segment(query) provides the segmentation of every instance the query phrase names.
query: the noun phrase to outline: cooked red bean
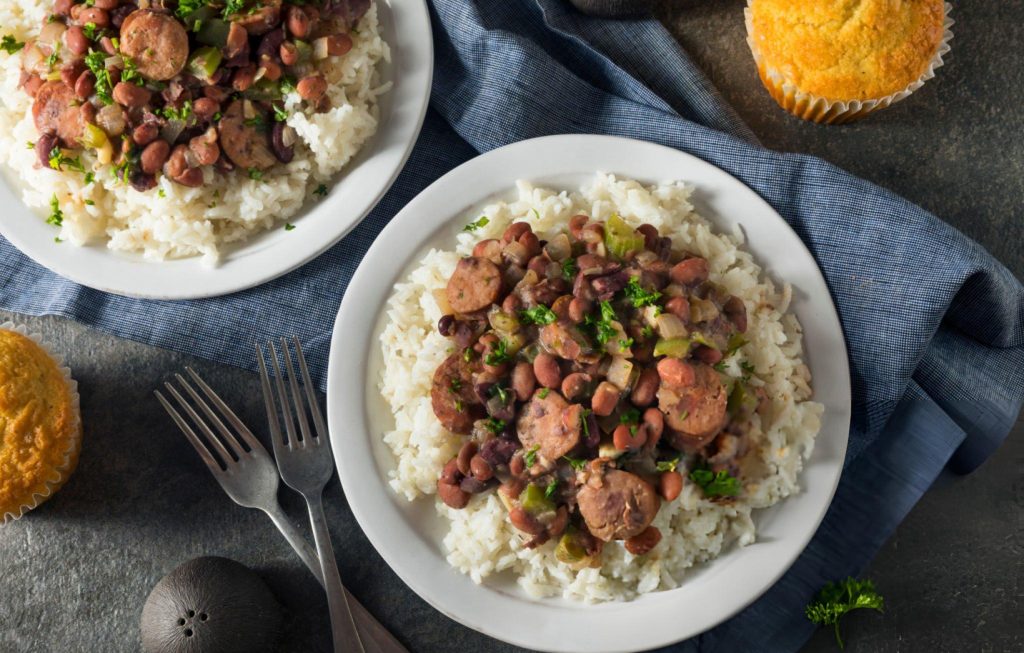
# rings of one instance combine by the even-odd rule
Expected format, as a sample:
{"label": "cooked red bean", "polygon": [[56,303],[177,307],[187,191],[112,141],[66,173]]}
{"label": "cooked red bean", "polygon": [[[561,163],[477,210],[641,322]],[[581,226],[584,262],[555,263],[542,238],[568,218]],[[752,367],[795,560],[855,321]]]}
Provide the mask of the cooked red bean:
{"label": "cooked red bean", "polygon": [[689,301],[684,297],[673,297],[666,301],[664,307],[665,311],[677,317],[684,322],[688,322],[690,315],[690,308]]}
{"label": "cooked red bean", "polygon": [[582,323],[588,314],[589,314],[593,307],[591,301],[577,297],[574,297],[569,306],[569,311],[568,315],[570,320],[577,324]]}
{"label": "cooked red bean", "polygon": [[693,367],[684,361],[674,358],[667,357],[660,360],[657,365],[657,371],[662,384],[678,387],[685,387],[693,384],[694,380],[694,374]]}
{"label": "cooked red bean", "polygon": [[566,399],[572,401],[581,398],[586,392],[590,386],[592,378],[588,373],[576,372],[568,375],[564,378],[561,384],[561,390]]}
{"label": "cooked red bean", "polygon": [[132,140],[137,144],[141,146],[146,146],[155,140],[159,135],[159,127],[154,123],[142,123],[132,131]]}
{"label": "cooked red bean", "polygon": [[188,35],[183,25],[172,16],[168,14],[149,9],[141,9],[129,15],[123,22],[120,32],[120,49],[123,54],[132,58],[139,73],[148,80],[157,81],[169,80],[178,75],[184,68],[189,55]]}
{"label": "cooked red bean", "polygon": [[79,75],[74,87],[76,97],[80,100],[86,100],[92,95],[95,89],[95,77],[91,72],[87,71]]}
{"label": "cooked red bean", "polygon": [[154,141],[144,148],[140,156],[140,164],[143,171],[147,174],[153,175],[160,171],[170,155],[171,147],[167,141],[160,139]]}
{"label": "cooked red bean", "polygon": [[461,481],[462,476],[458,469],[457,458],[454,457],[449,460],[443,468],[439,478],[443,482],[456,485]]}
{"label": "cooked red bean", "polygon": [[175,147],[164,167],[164,174],[172,179],[176,179],[182,176],[189,167],[186,160],[187,146],[182,144]]}
{"label": "cooked red bean", "polygon": [[141,108],[147,105],[151,101],[152,93],[145,88],[129,82],[119,82],[113,89],[112,97],[117,102],[123,106],[130,108]]}
{"label": "cooked red bean", "polygon": [[626,540],[625,547],[632,555],[638,556],[647,554],[659,543],[662,537],[660,531],[656,527],[650,526],[641,533]]}
{"label": "cooked red bean", "polygon": [[39,90],[44,83],[43,79],[37,75],[27,75],[22,82],[22,87],[29,96],[35,98]]}
{"label": "cooked red bean", "polygon": [[509,512],[509,519],[513,526],[519,530],[532,535],[537,535],[544,531],[545,527],[529,513],[521,507],[515,506]]}
{"label": "cooked red bean", "polygon": [[300,80],[296,86],[297,91],[303,99],[313,102],[320,100],[325,94],[327,90],[327,82],[321,75],[311,75]]}
{"label": "cooked red bean", "polygon": [[180,175],[174,179],[174,181],[184,186],[196,188],[202,186],[205,181],[204,175],[201,168],[188,168]]}
{"label": "cooked red bean", "polygon": [[669,274],[673,282],[683,285],[694,285],[707,280],[709,274],[708,261],[703,258],[695,257],[681,261],[672,267]]}
{"label": "cooked red bean", "polygon": [[195,100],[193,104],[193,111],[197,117],[203,120],[208,121],[212,119],[220,109],[219,102],[207,97],[202,97]]}
{"label": "cooked red bean", "polygon": [[644,411],[642,421],[647,433],[646,436],[646,447],[651,450],[657,444],[661,437],[664,429],[664,414],[657,408],[651,407]]}
{"label": "cooked red bean", "polygon": [[60,16],[69,16],[71,11],[74,0],[55,0],[53,8],[53,14]]}
{"label": "cooked red bean", "polygon": [[550,538],[556,538],[562,535],[568,525],[569,517],[569,513],[566,505],[561,505],[557,510],[555,517],[547,527],[547,533]]}
{"label": "cooked red bean", "polygon": [[107,54],[111,56],[117,54],[117,49],[113,43],[112,37],[105,36],[100,39],[99,44],[102,51]]}
{"label": "cooked red bean", "polygon": [[468,503],[470,498],[470,494],[464,491],[457,485],[439,481],[437,485],[438,495],[445,504],[454,509],[464,509]]}
{"label": "cooked red bean", "polygon": [[299,59],[299,55],[297,47],[292,42],[285,42],[280,45],[279,50],[279,56],[283,64],[287,66],[295,65]]}
{"label": "cooked red bean", "polygon": [[515,393],[518,401],[525,402],[531,397],[536,387],[536,379],[532,364],[522,361],[517,363],[512,373],[511,382],[511,386]]}
{"label": "cooked red bean", "polygon": [[217,133],[215,128],[211,127],[207,132],[198,136],[192,138],[189,143],[189,149],[194,156],[198,165],[202,166],[207,165],[211,165],[216,162],[220,155],[221,151],[217,141]]}
{"label": "cooked red bean", "polygon": [[[522,455],[514,455],[509,462],[509,470],[511,474],[518,476],[522,474],[525,470],[525,462]],[[516,496],[518,496],[517,492]]]}
{"label": "cooked red bean", "polygon": [[678,497],[682,490],[684,480],[682,474],[677,471],[666,471],[661,474],[659,478],[659,493],[665,501],[673,501]]}
{"label": "cooked red bean", "polygon": [[654,402],[661,380],[657,370],[653,368],[644,368],[637,379],[630,396],[631,403],[639,407],[644,407],[648,406]]}
{"label": "cooked red bean", "polygon": [[482,456],[478,454],[473,457],[470,462],[470,469],[473,477],[481,481],[486,481],[493,477],[494,471],[492,467]]}
{"label": "cooked red bean", "polygon": [[85,68],[82,64],[78,64],[66,65],[59,70],[60,80],[66,85],[71,88],[74,88],[75,83]]}
{"label": "cooked red bean", "polygon": [[335,34],[327,37],[327,51],[330,56],[342,56],[346,54],[352,49],[353,43],[351,38],[346,34]]}
{"label": "cooked red bean", "polygon": [[562,379],[560,368],[556,358],[549,353],[543,352],[535,357],[533,364],[533,371],[536,379],[544,388],[554,389],[560,386]]}
{"label": "cooked red bean", "polygon": [[59,145],[56,133],[43,133],[38,139],[35,146],[35,151],[40,164],[44,168],[49,168],[49,160],[51,151]]}
{"label": "cooked red bean", "polygon": [[620,397],[620,391],[618,387],[604,380],[597,386],[591,399],[591,407],[595,415],[602,416],[609,416],[614,410]]}
{"label": "cooked red bean", "polygon": [[470,464],[471,458],[477,454],[478,446],[475,441],[469,440],[463,444],[456,459],[459,472],[466,476],[471,473]]}
{"label": "cooked red bean", "polygon": [[304,40],[307,39],[310,33],[311,25],[310,17],[302,7],[296,6],[288,6],[287,11],[286,24],[289,32],[296,38]]}
{"label": "cooked red bean", "polygon": [[646,223],[641,225],[636,230],[643,235],[645,240],[645,249],[655,252],[660,234],[655,226]]}
{"label": "cooked red bean", "polygon": [[743,301],[737,296],[730,296],[723,306],[723,311],[728,319],[740,333],[744,333],[747,329],[747,316],[746,307]]}
{"label": "cooked red bean", "polygon": [[255,82],[258,69],[254,64],[249,64],[236,69],[232,77],[232,88],[240,93],[245,91],[252,87]]}
{"label": "cooked red bean", "polygon": [[107,11],[96,6],[91,7],[85,7],[79,12],[72,11],[72,17],[75,18],[80,25],[94,24],[99,28],[107,28],[110,24],[110,18]]}
{"label": "cooked red bean", "polygon": [[80,56],[86,54],[89,49],[90,43],[88,39],[85,35],[82,26],[74,25],[67,29],[64,35],[65,44],[70,51],[76,55]]}
{"label": "cooked red bean", "polygon": [[506,244],[518,241],[520,237],[527,233],[532,231],[532,227],[528,223],[521,221],[517,222],[514,222],[507,227],[501,238],[502,243]]}
{"label": "cooked red bean", "polygon": [[114,9],[118,7],[121,1],[122,0],[94,0],[93,5],[98,8],[109,11]]}
{"label": "cooked red bean", "polygon": [[615,429],[613,433],[613,444],[615,448],[621,451],[636,451],[643,447],[646,441],[646,431],[636,424],[619,424]]}
{"label": "cooked red bean", "polygon": [[693,352],[693,356],[695,359],[708,365],[714,365],[721,361],[723,357],[722,352],[714,348],[702,345],[699,345]]}

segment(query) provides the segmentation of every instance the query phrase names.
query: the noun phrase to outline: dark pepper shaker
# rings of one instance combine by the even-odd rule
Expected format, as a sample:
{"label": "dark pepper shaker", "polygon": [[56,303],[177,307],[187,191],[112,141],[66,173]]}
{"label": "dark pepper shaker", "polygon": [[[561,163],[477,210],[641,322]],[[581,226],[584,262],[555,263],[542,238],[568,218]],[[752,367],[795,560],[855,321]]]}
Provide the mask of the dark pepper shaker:
{"label": "dark pepper shaker", "polygon": [[650,6],[650,0],[570,0],[571,4],[584,14],[600,17],[615,18],[637,17],[649,14]]}

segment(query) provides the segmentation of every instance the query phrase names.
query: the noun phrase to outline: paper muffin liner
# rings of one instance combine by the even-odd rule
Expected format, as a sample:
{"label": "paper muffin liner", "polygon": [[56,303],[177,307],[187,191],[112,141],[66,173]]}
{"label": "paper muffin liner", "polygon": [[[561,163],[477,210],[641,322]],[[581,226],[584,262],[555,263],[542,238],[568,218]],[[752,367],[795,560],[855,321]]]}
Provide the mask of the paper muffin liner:
{"label": "paper muffin liner", "polygon": [[0,513],[0,525],[19,519],[25,514],[42,504],[61,488],[74,471],[77,465],[82,441],[82,424],[80,408],[80,399],[77,382],[71,377],[71,371],[64,363],[63,358],[44,342],[40,335],[28,331],[23,327],[10,322],[2,322],[0,326],[0,330],[6,330],[18,333],[30,339],[41,347],[55,363],[65,379],[70,397],[73,415],[73,431],[70,444],[65,452],[61,464],[51,470],[51,478],[46,481],[45,491],[34,493],[30,499],[12,512]]}
{"label": "paper muffin liner", "polygon": [[834,101],[798,89],[794,84],[785,81],[780,73],[767,68],[757,49],[752,34],[751,0],[747,0],[747,6],[744,10],[748,45],[754,58],[761,81],[778,104],[785,110],[802,119],[822,124],[841,124],[855,120],[907,98],[927,81],[935,76],[935,70],[944,64],[943,58],[951,49],[949,43],[953,36],[951,28],[954,22],[950,16],[952,8],[950,3],[944,3],[943,37],[934,55],[922,75],[901,91],[878,98],[866,100]]}

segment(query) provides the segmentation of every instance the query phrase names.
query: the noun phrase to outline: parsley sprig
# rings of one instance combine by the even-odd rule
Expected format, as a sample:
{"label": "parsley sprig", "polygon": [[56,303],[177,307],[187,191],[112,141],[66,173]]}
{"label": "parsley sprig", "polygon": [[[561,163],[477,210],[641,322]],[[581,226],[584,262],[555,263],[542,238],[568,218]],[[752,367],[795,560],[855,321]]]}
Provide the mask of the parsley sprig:
{"label": "parsley sprig", "polygon": [[466,232],[474,232],[485,226],[490,222],[488,217],[482,215],[479,219],[464,226],[462,230]]}
{"label": "parsley sprig", "polygon": [[655,306],[663,294],[656,290],[646,290],[641,284],[638,276],[632,276],[623,290],[624,294],[632,303],[635,308],[641,308],[647,306]]}
{"label": "parsley sprig", "polygon": [[2,49],[10,55],[12,55],[23,49],[26,44],[17,40],[11,35],[4,35],[0,41],[0,49]]}
{"label": "parsley sprig", "polygon": [[689,475],[690,480],[701,487],[706,497],[710,498],[724,496],[737,496],[740,492],[740,484],[739,479],[730,475],[727,471],[723,470],[716,473],[704,465],[693,469]]}
{"label": "parsley sprig", "polygon": [[840,649],[845,648],[840,634],[839,623],[842,616],[855,609],[869,608],[882,612],[884,607],[884,598],[876,591],[873,581],[865,579],[861,581],[850,577],[837,583],[829,583],[818,593],[813,601],[806,606],[805,613],[809,620],[820,625],[832,625]]}
{"label": "parsley sprig", "polygon": [[520,312],[521,320],[526,324],[547,325],[557,321],[557,315],[549,308],[543,305],[539,305],[534,308],[525,310]]}
{"label": "parsley sprig", "polygon": [[491,351],[485,356],[484,361],[488,366],[496,366],[511,360],[511,357],[507,350],[508,344],[504,339],[500,339]]}

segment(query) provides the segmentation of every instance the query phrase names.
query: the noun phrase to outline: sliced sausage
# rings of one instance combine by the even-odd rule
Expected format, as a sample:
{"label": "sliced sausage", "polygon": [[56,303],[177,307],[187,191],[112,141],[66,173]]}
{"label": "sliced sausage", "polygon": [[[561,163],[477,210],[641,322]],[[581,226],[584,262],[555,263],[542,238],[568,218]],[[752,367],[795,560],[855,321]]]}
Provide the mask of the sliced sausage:
{"label": "sliced sausage", "polygon": [[[223,151],[236,166],[246,169],[266,170],[278,162],[271,149],[268,135],[258,130],[255,126],[246,124],[245,107],[248,100],[236,100],[228,106],[218,124],[219,142]],[[258,114],[262,114],[261,110],[253,106],[253,110]]]}
{"label": "sliced sausage", "polygon": [[485,413],[473,388],[472,378],[473,370],[471,363],[466,363],[461,354],[456,353],[446,359],[436,370],[432,381],[431,400],[433,410],[443,427],[455,433],[470,434],[475,421],[484,417]]}
{"label": "sliced sausage", "polygon": [[58,81],[50,81],[41,85],[35,96],[33,107],[33,117],[38,133],[55,133],[63,147],[77,148],[86,123],[82,114],[73,89]]}
{"label": "sliced sausage", "polygon": [[467,257],[460,260],[447,284],[446,293],[450,307],[458,313],[466,314],[486,308],[499,299],[502,282],[500,270],[488,259],[476,257]]}
{"label": "sliced sausage", "polygon": [[660,506],[658,495],[650,484],[634,474],[616,469],[608,469],[592,474],[577,494],[579,509],[591,534],[606,542],[618,539],[627,539],[640,534],[651,524]]}
{"label": "sliced sausage", "polygon": [[714,438],[728,422],[727,407],[727,392],[716,371],[705,364],[697,363],[692,365],[694,376],[694,382],[687,386],[680,386],[663,383],[658,392],[659,407],[665,415],[666,429],[665,435],[672,446],[680,450],[693,450],[704,446]]}
{"label": "sliced sausage", "polygon": [[555,322],[542,328],[539,334],[540,343],[547,351],[561,358],[569,360],[576,360],[584,353],[590,352],[591,348],[586,337],[576,325],[559,322]]}
{"label": "sliced sausage", "polygon": [[535,393],[531,399],[521,410],[516,426],[518,436],[524,448],[528,451],[534,447],[539,445],[539,452],[546,460],[556,460],[573,450],[580,441],[582,409],[578,404],[570,405],[557,391],[544,389]]}
{"label": "sliced sausage", "polygon": [[183,25],[170,15],[147,9],[143,9],[134,12],[127,17],[122,24],[120,32],[120,47],[122,53],[132,58],[140,74],[148,80],[165,81],[177,76],[185,67],[189,53],[188,35]]}

